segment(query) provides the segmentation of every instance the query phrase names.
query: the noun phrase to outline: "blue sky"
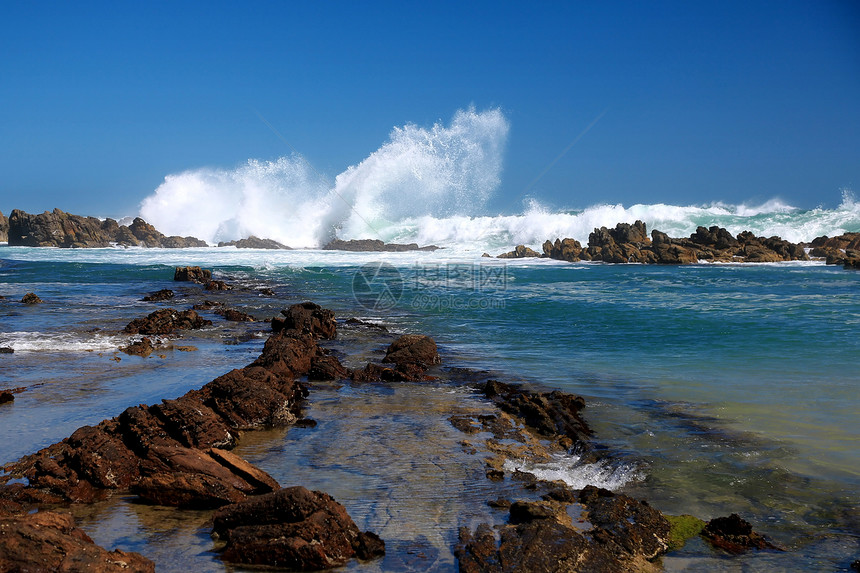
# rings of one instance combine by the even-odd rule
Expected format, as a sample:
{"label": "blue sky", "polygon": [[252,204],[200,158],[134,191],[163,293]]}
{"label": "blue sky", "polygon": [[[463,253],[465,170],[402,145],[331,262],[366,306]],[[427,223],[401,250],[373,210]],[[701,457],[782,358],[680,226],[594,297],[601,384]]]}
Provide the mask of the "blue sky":
{"label": "blue sky", "polygon": [[[393,126],[449,121],[457,109],[500,107],[510,124],[501,186],[487,208],[491,212],[519,212],[524,192],[554,207],[582,208],[599,203],[658,203],[762,202],[776,196],[799,207],[836,206],[845,187],[860,191],[860,2],[820,1],[665,2],[467,3],[250,2],[52,3],[6,3],[0,17],[0,211],[20,208],[34,213],[57,207],[76,213],[116,217],[136,213],[140,201],[153,192],[168,174],[205,166],[232,168],[251,158],[274,159],[292,151],[261,119],[260,115],[319,170],[332,178],[385,143]],[[591,124],[590,128],[549,170],[545,169]]]}

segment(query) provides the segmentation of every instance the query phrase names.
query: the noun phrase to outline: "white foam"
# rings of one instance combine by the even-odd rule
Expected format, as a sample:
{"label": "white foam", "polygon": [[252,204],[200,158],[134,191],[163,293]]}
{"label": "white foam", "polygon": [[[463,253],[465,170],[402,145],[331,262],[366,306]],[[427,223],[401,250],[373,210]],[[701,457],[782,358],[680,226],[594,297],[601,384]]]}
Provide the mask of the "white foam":
{"label": "white foam", "polygon": [[0,333],[0,347],[12,348],[16,353],[35,352],[65,352],[69,353],[86,352],[113,351],[128,343],[128,337],[115,335],[101,335],[97,333],[76,334],[64,333],[23,332],[8,332]]}
{"label": "white foam", "polygon": [[518,471],[531,474],[543,481],[562,481],[574,489],[581,489],[590,485],[614,491],[633,481],[643,479],[641,472],[632,466],[614,464],[608,461],[604,461],[596,463],[581,463],[581,457],[574,455],[556,455],[551,462],[537,464],[533,464],[522,461],[506,460],[503,466],[504,470],[509,472]]}

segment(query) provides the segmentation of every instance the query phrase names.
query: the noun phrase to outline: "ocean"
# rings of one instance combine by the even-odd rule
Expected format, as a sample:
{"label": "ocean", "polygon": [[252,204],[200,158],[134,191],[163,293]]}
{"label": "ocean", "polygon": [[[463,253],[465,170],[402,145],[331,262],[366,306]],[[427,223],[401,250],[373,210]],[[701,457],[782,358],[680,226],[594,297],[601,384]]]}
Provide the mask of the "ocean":
{"label": "ocean", "polygon": [[[715,556],[700,543],[662,558],[666,570],[840,570],[860,554],[860,432],[855,417],[860,408],[860,274],[817,262],[659,266],[569,263],[544,259],[501,260],[479,256],[487,249],[495,254],[523,240],[505,220],[490,222],[509,233],[443,241],[436,252],[358,253],[305,249],[289,251],[239,250],[232,247],[176,250],[128,248],[72,250],[0,246],[0,347],[12,347],[15,354],[4,354],[0,387],[19,388],[15,402],[0,407],[0,463],[7,463],[65,437],[80,426],[118,415],[125,407],[176,397],[232,369],[253,362],[269,332],[267,322],[228,323],[212,315],[213,327],[185,334],[169,348],[144,359],[116,352],[129,338],[120,332],[126,323],[162,305],[182,308],[218,294],[172,280],[174,265],[200,265],[241,288],[228,293],[230,304],[264,320],[292,303],[310,299],[334,310],[337,316],[384,324],[394,333],[427,333],[439,343],[444,369],[470,369],[503,380],[562,390],[584,396],[597,443],[612,453],[610,462],[597,467],[569,458],[535,468],[510,459],[508,466],[581,487],[589,482],[640,497],[666,513],[714,517],[737,512],[788,552],[753,553],[730,560]],[[350,445],[373,451],[388,440],[366,430],[359,404],[372,403],[371,390],[350,385],[317,387],[312,414],[330,432],[302,429],[255,433],[238,451],[286,484],[298,483],[326,490],[345,505],[360,527],[389,532],[391,559],[380,564],[352,564],[351,569],[409,570],[418,566],[402,559],[416,546],[436,556],[431,569],[446,570],[454,566],[450,550],[468,500],[433,518],[417,517],[416,503],[426,510],[439,496],[439,483],[404,478],[416,470],[407,464],[402,475],[358,456],[351,468],[334,437],[354,432],[369,436]],[[81,526],[101,545],[139,551],[156,560],[159,570],[225,570],[212,553],[203,516],[114,501],[80,511]],[[759,234],[790,227],[803,236],[859,230],[856,206],[846,199],[839,209],[790,213],[781,207],[740,215],[738,207],[723,207],[740,227],[756,227]],[[466,388],[441,383],[416,391],[389,389],[388,405],[402,424],[420,424],[408,416],[432,418],[436,434],[446,435],[444,411],[456,401],[474,399]],[[692,208],[677,207],[676,236],[705,221]],[[377,352],[347,330],[338,343],[345,355]],[[416,453],[408,442],[387,449],[390,467]],[[142,295],[164,288],[175,289],[177,298],[164,303],[141,302]],[[454,475],[467,499],[489,494]],[[18,302],[26,292],[36,292],[45,303],[29,306]],[[545,218],[574,221],[584,214],[556,213]],[[666,213],[666,206],[650,206],[650,213]],[[420,241],[424,228],[405,237]],[[262,287],[273,289],[275,296],[260,295]]]}

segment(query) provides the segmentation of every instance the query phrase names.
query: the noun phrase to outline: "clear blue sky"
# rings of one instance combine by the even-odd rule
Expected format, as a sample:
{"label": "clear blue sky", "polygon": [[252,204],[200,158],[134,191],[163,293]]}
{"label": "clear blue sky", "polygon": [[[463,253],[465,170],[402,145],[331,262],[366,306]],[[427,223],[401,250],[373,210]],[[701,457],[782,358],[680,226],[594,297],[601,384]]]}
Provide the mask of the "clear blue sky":
{"label": "clear blue sky", "polygon": [[[511,122],[501,184],[489,211],[519,211],[524,190],[555,207],[584,207],[601,202],[698,204],[715,201],[754,202],[779,197],[800,207],[836,206],[843,186],[860,192],[860,3],[854,1],[704,2],[437,3],[283,2],[60,2],[6,3],[0,12],[0,211],[18,208],[33,212],[59,207],[70,212],[113,217],[136,213],[138,204],[171,173],[204,166],[233,167],[251,158],[274,159],[291,151],[259,118],[255,109],[319,170],[332,177],[380,147],[393,127],[410,122],[428,126],[472,104],[479,110],[498,106]],[[600,120],[531,188],[530,183],[598,116]]]}

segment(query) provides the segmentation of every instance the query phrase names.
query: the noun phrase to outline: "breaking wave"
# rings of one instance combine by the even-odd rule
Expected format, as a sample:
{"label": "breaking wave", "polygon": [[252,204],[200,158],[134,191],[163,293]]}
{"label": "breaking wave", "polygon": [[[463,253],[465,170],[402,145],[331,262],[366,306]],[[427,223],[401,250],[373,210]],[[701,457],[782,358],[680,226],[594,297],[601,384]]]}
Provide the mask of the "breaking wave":
{"label": "breaking wave", "polygon": [[736,234],[746,230],[765,236],[777,235],[793,242],[808,241],[818,236],[860,230],[860,205],[849,190],[843,191],[842,203],[835,209],[801,210],[776,199],[760,204],[713,203],[704,205],[634,204],[600,204],[577,210],[549,209],[533,199],[519,215],[485,215],[487,201],[500,184],[504,149],[510,125],[498,108],[479,112],[472,108],[458,111],[448,125],[437,123],[429,128],[409,124],[392,130],[388,141],[359,164],[349,167],[331,182],[317,172],[298,154],[271,161],[250,160],[235,169],[197,169],[167,176],[161,186],[141,203],[140,216],[168,235],[196,236],[211,244],[253,236],[274,239],[295,248],[319,248],[333,238],[349,239],[376,238],[389,242],[413,242],[438,245],[455,251],[498,252],[522,243],[537,249],[547,239],[571,237],[585,243],[594,228],[639,220],[672,236],[688,236],[699,226],[721,226]]}

